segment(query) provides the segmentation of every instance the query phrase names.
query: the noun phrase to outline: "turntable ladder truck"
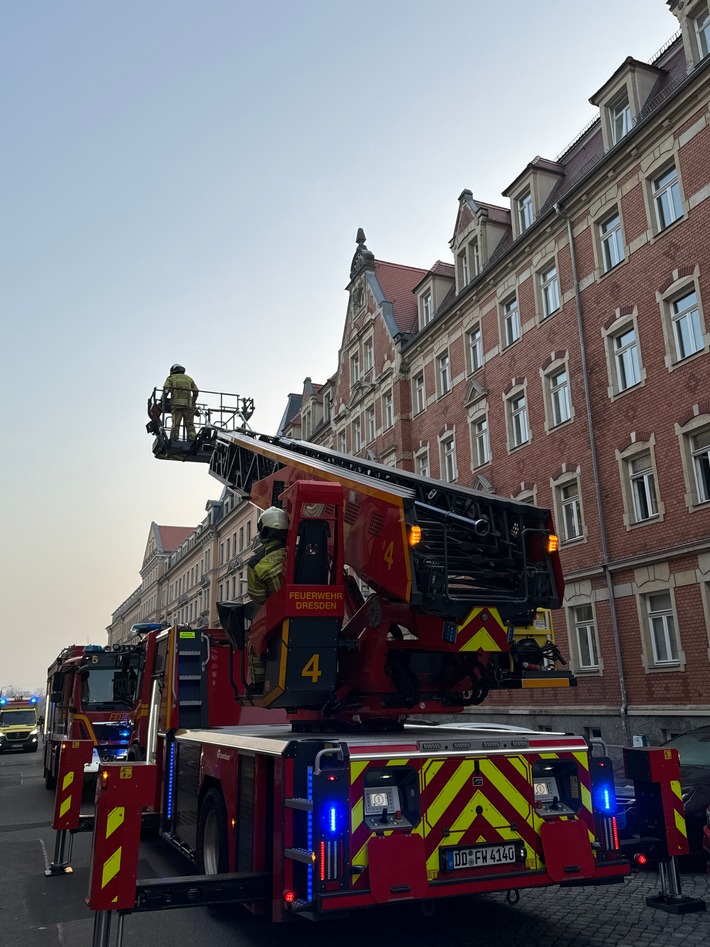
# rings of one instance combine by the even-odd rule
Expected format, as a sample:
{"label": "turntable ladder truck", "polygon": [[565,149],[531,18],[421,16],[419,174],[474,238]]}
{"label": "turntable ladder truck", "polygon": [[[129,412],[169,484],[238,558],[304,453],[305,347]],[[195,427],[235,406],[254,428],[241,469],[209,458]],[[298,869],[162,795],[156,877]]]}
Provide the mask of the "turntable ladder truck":
{"label": "turntable ladder truck", "polygon": [[[161,718],[161,702],[153,704],[153,732],[161,762],[161,834],[209,876],[243,878],[242,902],[279,922],[297,916],[320,918],[398,901],[426,901],[487,891],[509,891],[555,884],[603,884],[621,881],[630,870],[619,849],[611,766],[606,759],[593,758],[582,736],[493,726],[429,725],[407,719],[456,714],[483,701],[492,689],[571,686],[573,675],[554,666],[561,658],[551,640],[516,639],[515,627],[529,625],[536,609],[559,607],[563,583],[549,511],[343,455],[309,443],[205,425],[189,449],[189,459],[208,462],[212,475],[262,509],[277,503],[290,517],[283,584],[254,615],[242,602],[219,602],[220,621],[235,651],[234,701],[280,711],[274,724],[171,728]],[[249,697],[244,651],[248,635],[267,665],[263,695]],[[186,461],[186,450],[153,430],[155,457]]]}

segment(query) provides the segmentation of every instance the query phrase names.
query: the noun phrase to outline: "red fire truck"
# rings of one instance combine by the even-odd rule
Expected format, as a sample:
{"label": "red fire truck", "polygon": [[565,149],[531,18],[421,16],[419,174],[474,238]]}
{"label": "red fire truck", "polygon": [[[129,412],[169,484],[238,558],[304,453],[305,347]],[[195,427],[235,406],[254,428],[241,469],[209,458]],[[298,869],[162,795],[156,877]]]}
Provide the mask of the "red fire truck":
{"label": "red fire truck", "polygon": [[[532,625],[536,610],[560,607],[563,583],[549,511],[343,455],[312,444],[204,426],[193,443],[170,442],[157,421],[153,451],[158,458],[209,462],[212,475],[261,507],[281,505],[290,516],[282,587],[252,616],[242,603],[219,603],[220,620],[234,653],[230,684],[235,707],[256,706],[286,713],[287,723],[249,724],[214,727],[204,721],[170,726],[179,656],[166,651],[149,714],[148,758],[159,762],[161,834],[208,875],[239,872],[243,902],[279,921],[297,915],[314,918],[401,900],[430,900],[484,891],[511,891],[554,884],[603,884],[621,881],[630,870],[619,849],[611,764],[591,756],[582,737],[503,728],[427,726],[407,718],[456,713],[482,702],[492,689],[567,687],[575,684],[550,636],[518,636],[513,629]],[[263,696],[249,697],[245,655],[246,635],[267,666]]]}
{"label": "red fire truck", "polygon": [[64,739],[91,739],[94,744],[93,758],[84,773],[96,773],[100,762],[126,758],[130,732],[128,727],[129,713],[134,705],[139,687],[142,662],[142,648],[126,645],[110,648],[90,645],[71,645],[63,649],[48,670],[44,752],[44,778],[47,789],[55,788],[59,762],[59,749]]}

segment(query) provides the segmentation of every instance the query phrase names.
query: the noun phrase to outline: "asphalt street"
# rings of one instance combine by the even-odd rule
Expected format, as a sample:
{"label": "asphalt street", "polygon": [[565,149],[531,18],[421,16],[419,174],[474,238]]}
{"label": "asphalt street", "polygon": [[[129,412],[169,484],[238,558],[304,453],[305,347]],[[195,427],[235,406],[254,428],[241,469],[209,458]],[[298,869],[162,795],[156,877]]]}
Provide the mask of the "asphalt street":
{"label": "asphalt street", "polygon": [[[195,947],[217,944],[257,947],[402,947],[505,947],[522,943],[529,947],[584,947],[588,945],[662,947],[681,943],[687,947],[710,944],[710,910],[679,915],[646,906],[646,897],[657,893],[658,884],[655,872],[634,873],[624,884],[607,887],[523,891],[517,905],[508,904],[504,895],[488,895],[458,899],[438,905],[430,917],[418,906],[402,904],[316,925],[300,919],[290,925],[274,925],[239,908],[210,909],[203,907],[126,916],[123,927],[123,947]],[[54,857],[55,834],[51,828],[54,796],[44,788],[41,753],[0,755],[0,947],[92,947],[93,915],[86,905],[91,853],[89,834],[76,834],[70,861],[74,872],[62,877],[45,877],[45,869]],[[140,879],[192,874],[192,867],[159,839],[142,841],[138,873]],[[710,877],[702,871],[682,871],[682,895],[710,903]],[[92,793],[87,790],[83,810],[92,811]],[[114,946],[119,927],[113,919],[110,942]]]}

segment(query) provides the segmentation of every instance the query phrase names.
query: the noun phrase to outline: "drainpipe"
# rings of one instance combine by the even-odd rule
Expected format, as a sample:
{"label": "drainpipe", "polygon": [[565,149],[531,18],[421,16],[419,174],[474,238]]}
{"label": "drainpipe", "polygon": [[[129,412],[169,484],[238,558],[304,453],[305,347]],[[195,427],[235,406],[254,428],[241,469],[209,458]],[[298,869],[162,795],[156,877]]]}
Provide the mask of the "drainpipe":
{"label": "drainpipe", "polygon": [[563,212],[559,203],[554,203],[555,213],[566,221],[570,251],[577,319],[580,352],[582,361],[582,370],[588,425],[589,440],[593,470],[596,502],[599,520],[603,570],[608,594],[613,640],[618,669],[620,692],[620,712],[623,732],[626,745],[631,743],[628,714],[628,699],[623,665],[617,612],[614,594],[613,580],[609,567],[608,537],[604,513],[600,481],[598,456],[595,441],[589,378],[583,328],[583,316],[571,217]]}

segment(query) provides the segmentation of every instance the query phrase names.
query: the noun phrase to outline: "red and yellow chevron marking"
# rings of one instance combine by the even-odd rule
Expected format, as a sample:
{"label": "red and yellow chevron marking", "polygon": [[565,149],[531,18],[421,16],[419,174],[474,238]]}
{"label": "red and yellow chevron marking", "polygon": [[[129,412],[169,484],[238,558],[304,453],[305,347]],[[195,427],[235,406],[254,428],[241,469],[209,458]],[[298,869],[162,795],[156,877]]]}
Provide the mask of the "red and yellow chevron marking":
{"label": "red and yellow chevron marking", "polygon": [[[121,867],[123,844],[117,844],[115,849],[104,860],[102,865],[100,889],[106,899],[111,903],[116,903],[118,899],[118,891],[114,894],[112,889],[117,887],[116,883]],[[108,811],[105,829],[105,840],[110,839],[113,834],[122,827],[125,819],[125,807],[116,807]],[[117,843],[122,841],[120,833],[116,840]]]}
{"label": "red and yellow chevron marking", "polygon": [[459,651],[470,652],[476,652],[480,650],[487,652],[507,652],[510,647],[508,640],[508,629],[495,608],[473,608],[457,631],[456,643]]}
{"label": "red and yellow chevron marking", "polygon": [[58,814],[60,819],[65,818],[71,807],[73,799],[72,792],[72,787],[74,783],[75,773],[70,770],[64,777],[58,790],[60,797],[58,801]]}
{"label": "red and yellow chevron marking", "polygon": [[661,794],[669,855],[674,856],[687,854],[689,850],[685,814],[681,793],[681,786],[679,780],[671,780],[661,784]]}
{"label": "red and yellow chevron marking", "polygon": [[[351,860],[354,865],[367,866],[367,845],[372,833],[364,823],[363,804],[365,775],[369,770],[407,766],[417,771],[420,791],[421,821],[413,831],[424,839],[427,875],[431,881],[439,876],[440,848],[490,843],[519,839],[525,843],[528,853],[526,869],[532,870],[544,868],[540,828],[544,821],[535,811],[532,770],[537,761],[567,759],[576,763],[577,773],[576,784],[580,805],[577,816],[586,826],[591,843],[594,839],[594,817],[592,809],[591,781],[587,752],[567,753],[550,752],[538,754],[482,757],[429,759],[422,757],[385,761],[351,761]],[[367,872],[351,876],[352,889],[368,888]]]}

